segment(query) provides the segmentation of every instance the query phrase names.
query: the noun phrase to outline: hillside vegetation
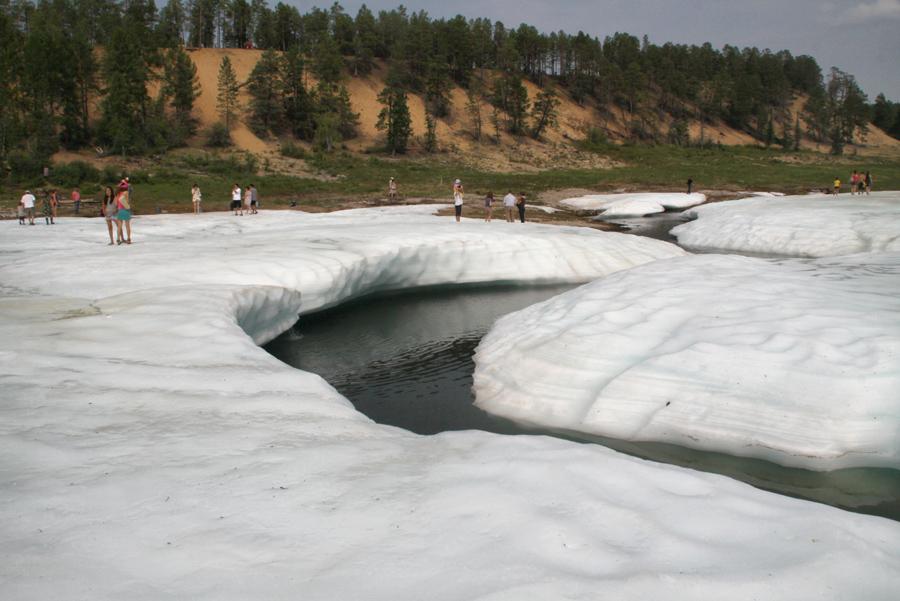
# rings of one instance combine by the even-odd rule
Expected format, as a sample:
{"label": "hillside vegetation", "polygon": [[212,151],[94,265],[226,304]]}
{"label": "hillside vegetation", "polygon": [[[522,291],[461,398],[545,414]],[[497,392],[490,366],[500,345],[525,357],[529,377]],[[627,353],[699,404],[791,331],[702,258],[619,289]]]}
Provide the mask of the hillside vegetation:
{"label": "hillside vegetation", "polygon": [[[437,19],[401,8],[374,14],[364,6],[352,17],[338,5],[305,13],[283,3],[271,8],[261,0],[170,0],[159,12],[150,0],[27,0],[0,3],[1,73],[0,153],[6,186],[40,181],[42,168],[55,163],[50,183],[103,182],[124,171],[142,171],[183,184],[184,178],[239,174],[302,179],[307,190],[360,190],[355,177],[363,171],[380,181],[387,172],[416,171],[416,165],[401,167],[396,158],[405,154],[434,172],[536,174],[535,186],[588,185],[598,169],[622,172],[636,161],[667,156],[648,149],[663,144],[689,158],[703,155],[683,150],[744,146],[770,148],[778,165],[814,165],[816,184],[833,163],[803,152],[812,151],[855,157],[867,156],[886,169],[900,154],[897,106],[880,95],[872,106],[851,75],[834,68],[825,76],[813,57],[748,48],[655,44],[621,32],[601,40],[582,33],[542,33],[526,23],[514,28],[479,18]],[[686,165],[685,170],[702,174],[705,164]],[[742,151],[729,156],[738,164],[748,155]],[[571,174],[561,178],[546,173],[552,169]],[[799,185],[813,185],[813,178],[795,181]],[[598,179],[620,183],[618,176]],[[649,150],[621,150],[622,145]]]}

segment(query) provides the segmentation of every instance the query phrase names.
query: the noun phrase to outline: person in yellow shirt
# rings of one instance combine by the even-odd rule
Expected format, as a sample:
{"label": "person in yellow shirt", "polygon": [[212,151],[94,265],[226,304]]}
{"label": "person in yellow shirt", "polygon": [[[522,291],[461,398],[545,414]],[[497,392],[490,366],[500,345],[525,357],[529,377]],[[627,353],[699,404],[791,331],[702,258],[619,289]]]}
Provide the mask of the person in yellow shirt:
{"label": "person in yellow shirt", "polygon": [[841,181],[839,178],[835,178],[834,183],[833,195],[837,195],[840,193],[841,185]]}

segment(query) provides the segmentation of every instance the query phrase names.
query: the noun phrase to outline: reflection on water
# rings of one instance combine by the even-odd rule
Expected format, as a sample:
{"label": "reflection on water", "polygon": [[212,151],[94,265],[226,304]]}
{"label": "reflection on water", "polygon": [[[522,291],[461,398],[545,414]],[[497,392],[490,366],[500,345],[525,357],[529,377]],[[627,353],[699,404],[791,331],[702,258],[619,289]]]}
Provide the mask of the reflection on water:
{"label": "reflection on water", "polygon": [[474,406],[471,390],[474,369],[473,354],[479,341],[498,317],[540,302],[567,290],[573,286],[544,286],[540,287],[475,287],[412,292],[386,297],[365,299],[314,315],[304,317],[294,326],[293,333],[276,339],[266,347],[269,352],[283,361],[300,369],[319,374],[353,403],[356,408],[377,422],[395,425],[422,435],[451,430],[479,429],[503,433],[518,433],[524,431],[510,422],[490,415]]}
{"label": "reflection on water", "polygon": [[584,442],[597,443],[634,456],[730,476],[771,491],[900,520],[900,471],[883,469],[850,469],[824,473],[783,467],[764,461],[746,459],[658,443],[633,443],[576,433],[534,429],[492,416],[475,407],[472,393],[473,353],[479,341],[498,317],[542,301],[570,287],[438,289],[367,299],[302,318],[291,331],[266,346],[269,353],[298,368],[321,375],[365,414],[376,421],[426,435],[449,430],[478,429],[505,434],[548,434]]}

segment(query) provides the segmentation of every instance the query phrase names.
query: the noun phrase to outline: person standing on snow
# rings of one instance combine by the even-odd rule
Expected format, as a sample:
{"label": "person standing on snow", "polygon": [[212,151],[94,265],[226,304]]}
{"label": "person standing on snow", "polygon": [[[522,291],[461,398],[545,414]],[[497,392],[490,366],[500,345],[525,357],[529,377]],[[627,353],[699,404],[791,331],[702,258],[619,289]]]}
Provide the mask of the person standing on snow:
{"label": "person standing on snow", "polygon": [[463,204],[463,187],[460,179],[456,179],[454,183],[453,190],[455,216],[456,222],[460,222]]}
{"label": "person standing on snow", "polygon": [[514,212],[516,205],[517,200],[515,196],[510,190],[504,197],[503,201],[506,214],[506,221],[511,223],[514,222]]}

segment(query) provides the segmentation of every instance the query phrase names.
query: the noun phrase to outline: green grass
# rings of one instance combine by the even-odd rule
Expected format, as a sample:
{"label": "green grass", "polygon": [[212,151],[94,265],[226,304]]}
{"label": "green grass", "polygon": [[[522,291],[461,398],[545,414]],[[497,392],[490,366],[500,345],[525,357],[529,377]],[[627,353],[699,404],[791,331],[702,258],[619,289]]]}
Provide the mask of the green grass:
{"label": "green grass", "polygon": [[[609,190],[623,187],[633,189],[683,190],[689,177],[695,181],[695,189],[768,190],[799,193],[829,187],[835,176],[847,181],[853,169],[873,171],[877,190],[900,189],[900,158],[835,157],[809,152],[789,153],[752,147],[684,148],[669,146],[601,146],[598,151],[624,166],[608,169],[564,169],[511,174],[479,171],[459,164],[446,156],[393,159],[337,153],[329,156],[313,155],[307,161],[329,178],[304,178],[277,174],[255,175],[251,172],[259,166],[247,155],[227,159],[213,155],[170,155],[152,167],[143,167],[134,188],[137,212],[190,210],[190,186],[196,181],[202,188],[206,210],[224,209],[229,201],[231,185],[253,183],[259,188],[265,207],[285,206],[294,201],[304,208],[334,209],[363,200],[384,198],[388,178],[392,176],[399,180],[401,196],[449,200],[451,183],[456,178],[462,179],[468,193],[482,194],[490,190],[502,194],[508,189],[523,191],[536,199],[541,191],[576,187],[597,190]],[[12,208],[21,194],[21,186],[0,189],[0,206]],[[82,188],[84,197],[99,193],[100,182],[84,182]]]}

